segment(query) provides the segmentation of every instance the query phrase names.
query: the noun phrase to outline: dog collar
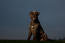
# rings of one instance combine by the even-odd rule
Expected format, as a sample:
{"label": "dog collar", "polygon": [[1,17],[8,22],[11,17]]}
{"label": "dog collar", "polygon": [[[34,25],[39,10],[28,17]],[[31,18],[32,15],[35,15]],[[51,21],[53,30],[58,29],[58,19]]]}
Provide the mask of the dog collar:
{"label": "dog collar", "polygon": [[34,28],[33,24],[32,27],[33,28]]}

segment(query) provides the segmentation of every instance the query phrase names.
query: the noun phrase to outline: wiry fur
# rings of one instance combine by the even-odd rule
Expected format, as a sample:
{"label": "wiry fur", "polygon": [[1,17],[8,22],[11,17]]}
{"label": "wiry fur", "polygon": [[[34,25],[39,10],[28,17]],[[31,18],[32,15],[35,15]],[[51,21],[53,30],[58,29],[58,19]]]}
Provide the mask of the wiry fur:
{"label": "wiry fur", "polygon": [[40,12],[30,12],[30,16],[31,20],[29,27],[29,28],[28,40],[30,40],[32,34],[33,36],[33,40],[36,40],[43,41],[47,40],[47,36],[42,27],[41,26],[41,25],[38,19],[39,13]]}

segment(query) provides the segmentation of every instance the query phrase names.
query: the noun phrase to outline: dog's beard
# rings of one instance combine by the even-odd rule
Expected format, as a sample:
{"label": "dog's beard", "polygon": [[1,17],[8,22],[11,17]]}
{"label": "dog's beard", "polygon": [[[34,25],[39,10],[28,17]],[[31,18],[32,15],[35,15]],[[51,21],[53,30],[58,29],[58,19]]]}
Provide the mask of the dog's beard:
{"label": "dog's beard", "polygon": [[35,18],[32,19],[35,20]]}

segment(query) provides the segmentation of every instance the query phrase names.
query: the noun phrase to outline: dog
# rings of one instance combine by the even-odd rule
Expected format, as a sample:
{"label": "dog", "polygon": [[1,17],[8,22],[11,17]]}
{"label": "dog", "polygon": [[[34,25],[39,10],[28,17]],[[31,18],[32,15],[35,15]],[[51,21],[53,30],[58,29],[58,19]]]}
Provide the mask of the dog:
{"label": "dog", "polygon": [[29,28],[29,32],[27,40],[31,40],[30,39],[33,34],[33,40],[46,41],[48,39],[47,35],[44,31],[39,21],[38,17],[40,13],[41,12],[35,11],[31,11],[29,15],[30,15],[31,22],[30,23]]}

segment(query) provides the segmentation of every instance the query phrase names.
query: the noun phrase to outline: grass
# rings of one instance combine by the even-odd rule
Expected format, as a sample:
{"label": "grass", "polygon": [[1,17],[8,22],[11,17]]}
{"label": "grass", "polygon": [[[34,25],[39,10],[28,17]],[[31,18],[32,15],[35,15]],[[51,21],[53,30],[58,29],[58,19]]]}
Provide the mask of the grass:
{"label": "grass", "polygon": [[65,43],[65,40],[59,40],[47,41],[39,41],[27,40],[0,40],[0,43]]}

